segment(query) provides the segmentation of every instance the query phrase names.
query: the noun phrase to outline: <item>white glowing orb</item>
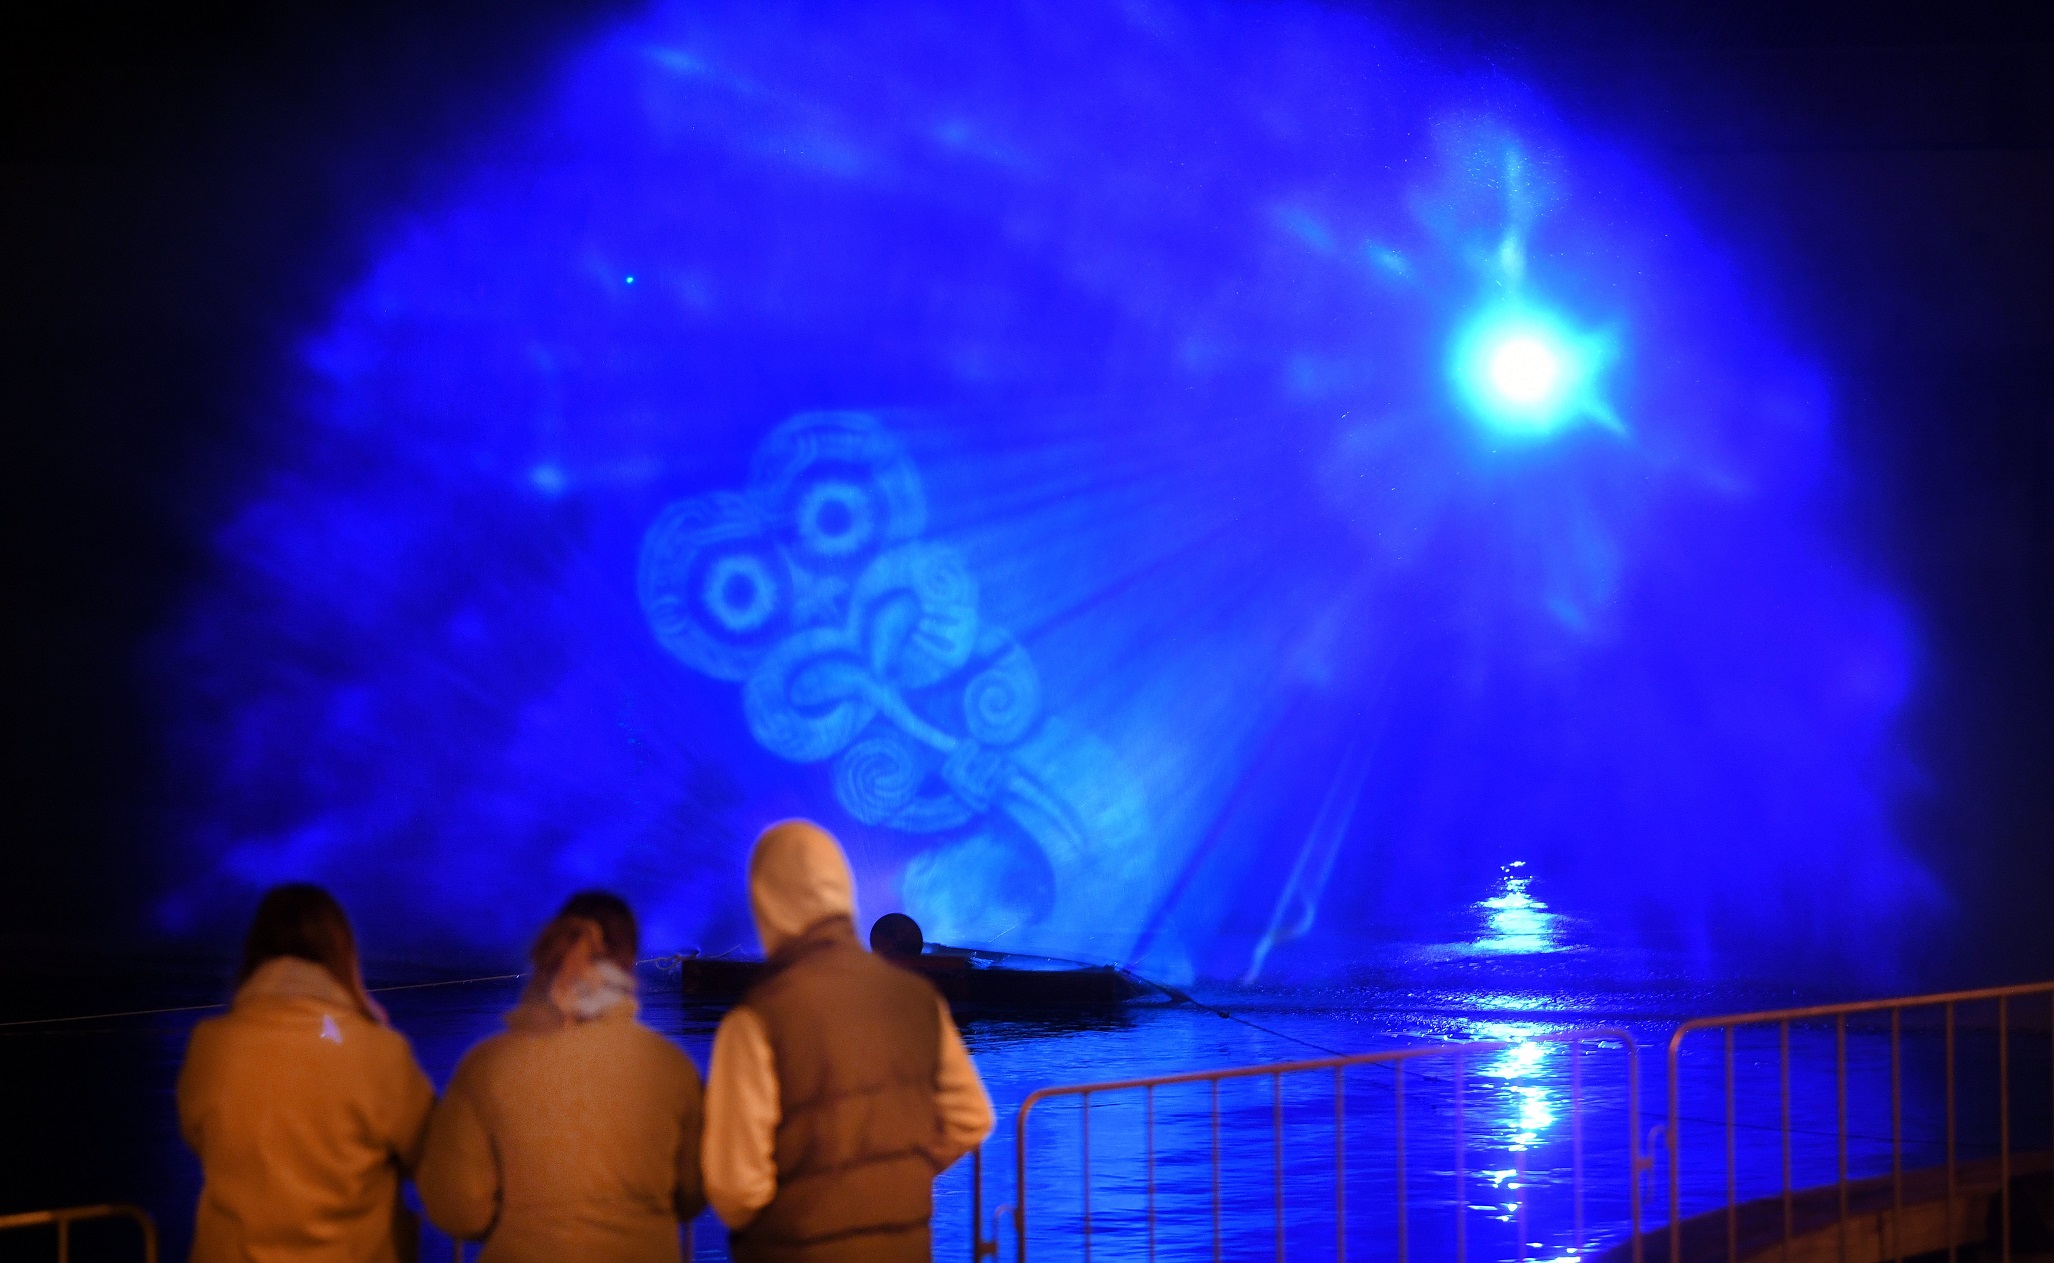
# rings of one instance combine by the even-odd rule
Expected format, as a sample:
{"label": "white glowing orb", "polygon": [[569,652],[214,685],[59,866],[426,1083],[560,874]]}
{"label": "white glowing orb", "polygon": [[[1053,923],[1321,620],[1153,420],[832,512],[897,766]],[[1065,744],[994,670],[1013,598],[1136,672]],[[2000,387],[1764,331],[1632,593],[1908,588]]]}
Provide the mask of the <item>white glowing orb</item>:
{"label": "white glowing orb", "polygon": [[1481,311],[1457,332],[1449,367],[1456,394],[1472,415],[1497,434],[1535,439],[1552,435],[1578,417],[1604,418],[1608,412],[1593,393],[1596,374],[1610,356],[1607,338],[1576,332],[1554,314],[1522,304],[1506,303]]}
{"label": "white glowing orb", "polygon": [[1560,355],[1540,337],[1530,334],[1517,334],[1504,339],[1489,353],[1487,370],[1492,388],[1508,401],[1523,405],[1537,404],[1547,399],[1561,383],[1563,365]]}

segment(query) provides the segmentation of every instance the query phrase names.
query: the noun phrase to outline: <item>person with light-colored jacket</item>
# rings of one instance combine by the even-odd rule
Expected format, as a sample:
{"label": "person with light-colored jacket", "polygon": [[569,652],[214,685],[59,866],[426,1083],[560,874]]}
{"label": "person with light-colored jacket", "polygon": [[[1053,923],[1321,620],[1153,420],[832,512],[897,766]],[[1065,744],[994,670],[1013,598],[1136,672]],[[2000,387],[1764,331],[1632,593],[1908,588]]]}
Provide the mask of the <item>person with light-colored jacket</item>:
{"label": "person with light-colored jacket", "polygon": [[774,824],[756,842],[749,869],[751,909],[770,968],[718,1028],[710,1068],[703,1160],[708,1200],[730,1231],[731,1254],[741,1263],[909,1263],[931,1259],[929,1225],[934,1177],[985,1138],[994,1123],[991,1106],[945,1003],[928,980],[866,951],[856,940],[853,878],[836,839],[807,820]]}
{"label": "person with light-colored jacket", "polygon": [[481,1042],[463,1057],[434,1115],[416,1181],[423,1205],[433,1223],[454,1237],[484,1240],[479,1263],[677,1263],[681,1229],[703,1206],[699,1170],[702,1093],[698,1072],[681,1048],[639,1022],[634,974],[638,938],[633,914],[621,899],[599,891],[575,895],[542,932],[531,953],[535,970],[518,1006],[504,1018],[508,1029]]}
{"label": "person with light-colored jacket", "polygon": [[363,1263],[393,1263],[418,1256],[419,1228],[399,1198],[400,1182],[419,1156],[434,1095],[408,1044],[362,985],[354,936],[342,907],[320,887],[294,882],[266,893],[252,922],[232,1006],[226,1015],[197,1024],[176,1086],[181,1132],[201,1161],[204,1181],[195,1220],[193,1263],[346,1259]]}

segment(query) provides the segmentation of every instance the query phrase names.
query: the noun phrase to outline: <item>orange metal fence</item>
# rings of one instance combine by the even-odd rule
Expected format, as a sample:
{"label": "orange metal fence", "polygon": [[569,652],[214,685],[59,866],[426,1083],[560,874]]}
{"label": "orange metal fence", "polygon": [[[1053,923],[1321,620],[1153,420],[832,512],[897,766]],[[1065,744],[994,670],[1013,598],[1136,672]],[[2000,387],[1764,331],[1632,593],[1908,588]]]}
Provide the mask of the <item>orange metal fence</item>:
{"label": "orange metal fence", "polygon": [[[1669,1263],[1684,1263],[1686,1235],[1692,1223],[1683,1216],[1683,1163],[1679,1060],[1689,1036],[1703,1031],[1723,1031],[1725,1190],[1723,1213],[1724,1257],[1731,1263],[1764,1251],[1742,1246],[1746,1210],[1768,1211],[1771,1234],[1780,1208],[1779,1258],[1788,1259],[1799,1236],[1833,1233],[1836,1257],[1900,1258],[1934,1247],[1907,1229],[1903,1084],[1905,1020],[1908,1014],[1938,1017],[1944,1050],[1945,1163],[1943,1184],[1945,1249],[1954,1263],[1964,1230],[1973,1226],[1959,1221],[1963,1168],[1957,1151],[1958,1107],[1957,1035],[1961,1008],[1973,1005],[1994,1007],[1998,1136],[1994,1194],[2001,1260],[2010,1263],[2013,1243],[2012,1185],[2019,1159],[2013,1152],[2012,1053],[2019,1002],[2034,1001],[2033,1011],[2054,1014],[2054,982],[1701,1018],[1680,1024],[1669,1042],[1666,1148],[1669,1165]],[[1773,1026],[1778,1034],[1781,1165],[1780,1207],[1757,1202],[1743,1205],[1738,1197],[1734,1074],[1736,1030]],[[1792,1150],[1791,1031],[1829,1023],[1834,1033],[1836,1178],[1829,1203],[1792,1188]],[[1887,1220],[1882,1218],[1884,1186],[1880,1180],[1849,1180],[1848,1044],[1849,1018],[1888,1019],[1890,1121]],[[1850,1241],[1850,1231],[1871,1217],[1873,1238],[1858,1251]],[[1707,1257],[1703,1248],[1692,1248],[1692,1259]],[[2054,1084],[2050,1084],[2050,1109],[2054,1109]],[[2032,1155],[2035,1169],[2046,1156]]]}
{"label": "orange metal fence", "polygon": [[[1622,1049],[1626,1065],[1625,1126],[1619,1138],[1628,1179],[1634,1263],[1640,1263],[1640,1173],[1648,1168],[1638,1143],[1638,1051],[1629,1031],[1612,1026],[1523,1037],[1040,1089],[1027,1096],[1017,1115],[1014,1140],[1016,1179],[1014,1203],[997,1211],[1011,1218],[1017,1259],[1025,1261],[1030,1250],[1030,1120],[1036,1106],[1057,1098],[1077,1097],[1081,1121],[1077,1158],[1082,1190],[1081,1212],[1074,1224],[1085,1260],[1091,1259],[1093,1239],[1091,1117],[1093,1098],[1138,1093],[1143,1096],[1147,1258],[1157,1258],[1157,1090],[1171,1085],[1204,1084],[1210,1087],[1211,1256],[1222,1258],[1220,1085],[1231,1080],[1269,1078],[1271,1087],[1271,1181],[1275,1206],[1273,1234],[1275,1257],[1284,1260],[1286,1243],[1284,1082],[1287,1077],[1331,1075],[1334,1111],[1332,1168],[1335,1233],[1332,1257],[1345,1263],[1349,1246],[1346,1092],[1350,1069],[1380,1065],[1392,1071],[1393,1123],[1388,1141],[1395,1166],[1393,1256],[1406,1263],[1411,1249],[1405,1110],[1406,1070],[1421,1062],[1451,1066],[1453,1125],[1451,1170],[1456,1258],[1465,1261],[1468,1251],[1466,1183],[1469,1159],[1464,1090],[1469,1066],[1476,1058],[1527,1044],[1566,1044],[1571,1052],[1571,1130],[1575,1249],[1584,1249],[1585,1148],[1582,1046]],[[973,1174],[973,1258],[997,1254],[997,1243],[981,1235],[981,1154]],[[1527,1176],[1523,1146],[1514,1146],[1520,1257],[1526,1249]]]}
{"label": "orange metal fence", "polygon": [[11,1214],[0,1216],[0,1232],[43,1226],[54,1226],[57,1233],[57,1258],[60,1263],[69,1263],[71,1225],[77,1222],[111,1218],[126,1218],[136,1223],[140,1229],[145,1263],[156,1263],[158,1255],[156,1227],[150,1215],[139,1207],[123,1204],[104,1204]]}

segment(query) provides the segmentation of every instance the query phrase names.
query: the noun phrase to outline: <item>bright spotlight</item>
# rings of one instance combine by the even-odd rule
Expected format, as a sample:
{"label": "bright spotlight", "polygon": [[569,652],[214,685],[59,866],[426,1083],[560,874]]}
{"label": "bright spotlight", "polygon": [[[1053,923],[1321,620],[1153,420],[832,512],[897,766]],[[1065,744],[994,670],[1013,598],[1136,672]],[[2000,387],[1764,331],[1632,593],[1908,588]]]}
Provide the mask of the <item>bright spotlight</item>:
{"label": "bright spotlight", "polygon": [[1554,389],[1561,376],[1562,366],[1556,351],[1538,337],[1522,334],[1506,338],[1491,351],[1488,366],[1492,387],[1502,397],[1517,404],[1530,405],[1542,400]]}
{"label": "bright spotlight", "polygon": [[1536,437],[1548,435],[1566,421],[1584,412],[1601,412],[1589,397],[1588,388],[1596,358],[1587,339],[1579,339],[1548,315],[1524,307],[1506,306],[1487,311],[1464,328],[1457,338],[1450,368],[1458,394],[1475,417],[1500,431]]}

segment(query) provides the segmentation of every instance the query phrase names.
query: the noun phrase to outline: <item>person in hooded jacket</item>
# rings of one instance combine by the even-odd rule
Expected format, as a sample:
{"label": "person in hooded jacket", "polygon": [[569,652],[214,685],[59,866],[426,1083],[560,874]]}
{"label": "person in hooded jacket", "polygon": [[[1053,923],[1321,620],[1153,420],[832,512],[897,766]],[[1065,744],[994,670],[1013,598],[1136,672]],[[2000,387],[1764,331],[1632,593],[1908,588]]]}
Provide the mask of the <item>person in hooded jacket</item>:
{"label": "person in hooded jacket", "polygon": [[540,934],[530,954],[535,970],[519,1004],[504,1018],[507,1028],[466,1052],[434,1113],[415,1182],[429,1219],[454,1238],[484,1240],[479,1263],[675,1263],[681,1256],[679,1227],[703,1207],[698,1163],[703,1100],[698,1072],[681,1048],[639,1022],[634,974],[639,937],[631,910],[615,895],[590,891],[573,896]]}
{"label": "person in hooded jacket", "polygon": [[191,1257],[196,1263],[345,1259],[389,1263],[418,1256],[419,1227],[398,1197],[400,1181],[418,1159],[434,1095],[405,1038],[390,1029],[385,1013],[364,990],[350,921],[334,897],[318,886],[293,882],[265,894],[250,926],[235,994],[228,1014],[201,1022],[192,1033],[176,1087],[182,1133],[204,1170]]}
{"label": "person in hooded jacket", "polygon": [[944,1002],[928,980],[866,951],[856,940],[853,879],[837,840],[809,821],[774,824],[757,840],[749,868],[751,906],[770,969],[719,1026],[711,1058],[703,1161],[708,1200],[730,1231],[730,1250],[739,1263],[906,1263],[929,1258],[933,1178],[990,1133],[992,1108]]}

